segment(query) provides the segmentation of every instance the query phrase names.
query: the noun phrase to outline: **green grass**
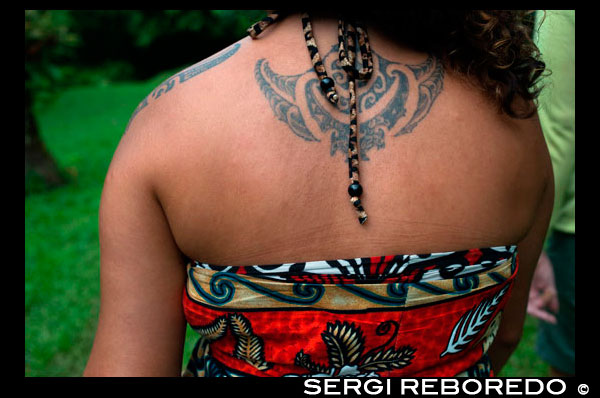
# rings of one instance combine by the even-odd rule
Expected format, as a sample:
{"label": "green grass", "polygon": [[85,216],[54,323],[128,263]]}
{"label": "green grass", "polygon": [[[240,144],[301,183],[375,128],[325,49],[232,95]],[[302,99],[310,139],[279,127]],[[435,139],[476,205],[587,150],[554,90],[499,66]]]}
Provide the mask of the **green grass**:
{"label": "green grass", "polygon": [[[166,72],[144,83],[127,83],[88,87],[78,87],[65,90],[53,102],[36,112],[43,140],[63,171],[71,176],[69,184],[51,190],[28,195],[25,200],[25,376],[81,376],[91,348],[99,310],[99,256],[97,215],[102,185],[112,156],[132,112],[145,95],[172,73]],[[537,323],[528,317],[522,342],[502,373],[501,376],[546,376],[548,368],[533,351]],[[188,327],[184,359],[184,364],[195,342],[194,332]]]}

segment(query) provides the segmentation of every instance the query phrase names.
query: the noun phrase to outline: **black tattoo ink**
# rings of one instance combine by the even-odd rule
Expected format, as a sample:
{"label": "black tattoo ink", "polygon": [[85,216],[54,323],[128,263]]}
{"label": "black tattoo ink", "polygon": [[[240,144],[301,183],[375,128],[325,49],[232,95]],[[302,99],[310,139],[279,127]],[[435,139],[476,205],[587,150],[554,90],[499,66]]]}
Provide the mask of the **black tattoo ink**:
{"label": "black tattoo ink", "polygon": [[[280,76],[275,74],[264,59],[260,59],[255,66],[255,77],[263,93],[267,99],[276,117],[290,127],[293,133],[307,141],[319,141],[306,126],[302,113],[299,107],[278,94],[271,84],[269,84],[268,80],[275,85],[275,87],[292,97],[295,101],[295,89],[297,80],[302,75],[290,76]],[[266,76],[263,76],[263,69]]]}
{"label": "black tattoo ink", "polygon": [[149,104],[149,99],[156,100],[166,93],[173,89],[176,84],[177,83],[181,84],[206,71],[220,64],[229,58],[237,52],[242,44],[236,42],[235,44],[208,58],[182,71],[171,77],[156,87],[138,106],[134,111],[125,130],[126,132],[128,130],[129,126],[137,114]]}
{"label": "black tattoo ink", "polygon": [[[362,160],[369,160],[367,152],[373,148],[381,149],[385,148],[385,136],[389,134],[396,136],[409,133],[427,116],[436,99],[443,89],[444,70],[441,61],[430,55],[422,64],[412,65],[390,61],[373,52],[375,68],[375,73],[370,82],[358,81],[359,94],[357,100],[357,107],[362,117],[359,123],[359,154]],[[320,133],[330,135],[330,153],[333,157],[339,150],[346,160],[348,144],[349,124],[347,123],[349,111],[349,101],[343,92],[348,90],[348,83],[346,75],[336,61],[337,56],[336,45],[323,58],[341,94],[336,108],[329,103],[320,91],[318,78],[310,78],[314,73],[311,68],[302,74],[286,76],[278,74],[271,69],[269,63],[264,59],[258,60],[255,67],[255,79],[277,118],[288,125],[293,133],[307,141],[320,141],[314,127],[310,128],[306,121],[312,120]],[[383,109],[376,113],[372,110],[376,104],[384,105]],[[407,109],[409,97],[414,99],[415,106]],[[300,106],[304,102],[307,110]]]}
{"label": "black tattoo ink", "polygon": [[397,136],[401,134],[410,133],[419,122],[426,117],[435,100],[443,88],[444,69],[440,61],[430,57],[425,63],[420,65],[406,65],[414,72],[416,80],[424,76],[430,75],[419,84],[419,98],[417,108],[410,121],[407,125],[394,136]]}

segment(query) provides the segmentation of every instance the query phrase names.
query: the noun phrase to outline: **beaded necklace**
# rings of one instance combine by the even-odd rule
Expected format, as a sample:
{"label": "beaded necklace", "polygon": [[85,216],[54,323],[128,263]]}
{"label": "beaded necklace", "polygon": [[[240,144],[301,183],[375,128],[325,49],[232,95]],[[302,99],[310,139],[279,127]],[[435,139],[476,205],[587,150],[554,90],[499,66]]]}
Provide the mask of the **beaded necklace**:
{"label": "beaded necklace", "polygon": [[[361,225],[367,221],[367,216],[360,199],[363,189],[359,181],[359,168],[357,113],[356,90],[356,80],[369,80],[373,71],[372,55],[365,25],[357,21],[348,21],[340,16],[338,20],[338,58],[339,64],[347,74],[348,78],[350,113],[350,126],[348,142],[348,159],[350,184],[348,190],[350,201],[353,205]],[[330,103],[336,107],[339,99],[335,86],[335,81],[328,76],[319,53],[316,42],[313,36],[311,22],[309,14],[305,12],[302,16],[302,24],[304,36],[314,70],[320,82],[321,90]],[[277,20],[283,13],[275,11],[251,26],[247,31],[254,40],[266,28]],[[359,71],[355,66],[356,54],[356,45],[357,39],[361,53],[362,67]]]}

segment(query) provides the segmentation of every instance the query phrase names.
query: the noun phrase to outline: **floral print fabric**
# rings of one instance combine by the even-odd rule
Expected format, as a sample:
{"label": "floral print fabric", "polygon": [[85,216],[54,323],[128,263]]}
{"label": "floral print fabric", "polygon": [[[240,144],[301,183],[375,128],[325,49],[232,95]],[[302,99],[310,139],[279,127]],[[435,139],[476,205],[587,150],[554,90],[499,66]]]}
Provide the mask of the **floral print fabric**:
{"label": "floral print fabric", "polygon": [[188,276],[183,301],[186,320],[200,336],[183,376],[389,377],[456,376],[491,376],[491,369],[486,353],[496,334],[517,268],[518,259],[515,245],[422,255],[404,255],[266,265],[222,266],[196,262],[187,265]]}

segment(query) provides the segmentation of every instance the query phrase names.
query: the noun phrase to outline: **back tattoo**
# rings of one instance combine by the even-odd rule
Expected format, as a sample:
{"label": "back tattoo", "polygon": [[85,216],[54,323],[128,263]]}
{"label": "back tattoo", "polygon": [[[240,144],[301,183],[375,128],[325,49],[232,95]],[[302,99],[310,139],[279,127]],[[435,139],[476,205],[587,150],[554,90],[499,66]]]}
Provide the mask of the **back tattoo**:
{"label": "back tattoo", "polygon": [[[386,135],[397,136],[411,132],[428,114],[438,96],[443,89],[444,69],[441,62],[431,55],[423,62],[418,64],[407,64],[391,61],[373,52],[374,73],[369,82],[357,81],[357,107],[362,119],[359,125],[359,154],[362,160],[369,160],[367,152],[373,148],[384,149]],[[255,78],[276,117],[287,125],[294,134],[306,141],[321,141],[326,134],[330,137],[330,153],[332,157],[339,151],[345,158],[348,146],[349,123],[347,123],[350,106],[347,95],[340,95],[336,105],[327,101],[320,92],[319,83],[312,68],[300,74],[294,75],[281,75],[274,71],[268,61],[264,58],[257,61],[254,72]],[[338,90],[348,93],[348,78],[337,62],[337,46],[333,46],[331,50],[322,58]]]}

